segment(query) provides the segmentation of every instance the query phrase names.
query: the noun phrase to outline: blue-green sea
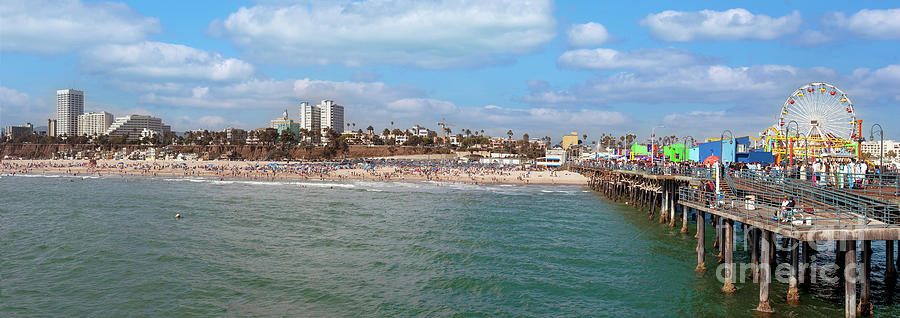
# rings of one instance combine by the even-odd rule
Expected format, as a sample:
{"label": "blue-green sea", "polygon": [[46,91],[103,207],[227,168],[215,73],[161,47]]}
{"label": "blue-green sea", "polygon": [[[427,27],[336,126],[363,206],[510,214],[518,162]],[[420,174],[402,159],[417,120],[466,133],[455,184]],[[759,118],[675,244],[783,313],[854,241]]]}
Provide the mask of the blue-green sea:
{"label": "blue-green sea", "polygon": [[[0,180],[0,317],[170,317],[269,316],[282,317],[484,317],[646,317],[705,316],[754,317],[759,291],[754,283],[738,283],[736,295],[724,295],[712,269],[704,275],[695,274],[695,224],[687,236],[653,221],[627,204],[610,202],[582,186],[513,186],[394,182],[260,182],[162,178],[3,176]],[[790,306],[783,300],[788,286],[775,282],[770,290],[776,317],[842,317],[841,285],[818,284],[802,290],[800,306]],[[882,243],[875,243],[873,290],[876,316],[900,316],[896,283],[885,284],[882,276],[884,260]],[[707,225],[707,267],[716,268],[712,244],[714,229]],[[735,259],[746,260],[746,252],[738,246]]]}

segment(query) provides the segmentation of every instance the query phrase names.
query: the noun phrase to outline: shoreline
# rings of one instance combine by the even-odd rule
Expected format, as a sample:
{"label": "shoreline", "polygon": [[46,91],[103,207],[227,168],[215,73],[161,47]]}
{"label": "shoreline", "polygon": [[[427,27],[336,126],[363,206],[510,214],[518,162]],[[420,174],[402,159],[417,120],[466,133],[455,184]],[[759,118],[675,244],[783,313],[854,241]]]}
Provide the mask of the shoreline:
{"label": "shoreline", "polygon": [[[135,177],[202,178],[217,181],[308,181],[331,182],[354,181],[389,182],[445,182],[463,184],[488,185],[533,185],[542,186],[565,185],[586,185],[588,179],[580,174],[568,171],[560,171],[473,167],[460,167],[450,168],[408,165],[385,164],[369,169],[354,167],[322,165],[317,163],[241,161],[131,161],[99,160],[96,167],[87,166],[87,160],[6,160],[0,167],[0,175],[11,176],[26,174],[33,175],[37,174],[76,177],[101,177],[110,176]],[[285,168],[265,168],[272,163]]]}

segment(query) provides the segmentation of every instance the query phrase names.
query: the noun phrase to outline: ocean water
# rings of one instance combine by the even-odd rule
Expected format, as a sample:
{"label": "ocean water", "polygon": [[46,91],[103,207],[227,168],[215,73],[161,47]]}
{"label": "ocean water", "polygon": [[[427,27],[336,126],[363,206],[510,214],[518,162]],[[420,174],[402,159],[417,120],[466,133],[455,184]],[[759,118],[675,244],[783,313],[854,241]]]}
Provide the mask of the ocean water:
{"label": "ocean water", "polygon": [[[482,186],[439,183],[325,182],[255,182],[153,178],[144,179],[4,176],[0,180],[0,317],[63,316],[104,317],[141,316],[280,316],[305,317],[508,316],[569,317],[596,316],[629,317],[713,316],[754,317],[759,291],[754,283],[737,283],[738,293],[724,296],[714,272],[713,227],[707,226],[709,273],[695,275],[694,223],[688,236],[651,221],[628,205],[611,203],[581,186]],[[776,317],[839,317],[843,311],[839,284],[818,284],[802,290],[800,306],[790,306],[783,300],[788,286],[775,282],[770,290]],[[876,316],[900,316],[896,283],[885,284],[881,275],[884,257],[877,242],[873,286]],[[738,246],[735,260],[744,261],[747,254]]]}

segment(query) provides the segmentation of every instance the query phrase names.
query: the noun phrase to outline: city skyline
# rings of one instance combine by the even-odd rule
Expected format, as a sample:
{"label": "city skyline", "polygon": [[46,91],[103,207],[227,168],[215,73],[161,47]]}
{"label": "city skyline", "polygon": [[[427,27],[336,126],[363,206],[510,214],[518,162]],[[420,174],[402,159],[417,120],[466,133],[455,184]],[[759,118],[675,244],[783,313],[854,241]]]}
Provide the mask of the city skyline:
{"label": "city skyline", "polygon": [[[776,123],[780,106],[794,89],[810,82],[825,81],[835,85],[853,97],[857,117],[864,120],[864,136],[873,122],[886,126],[885,139],[899,139],[894,130],[900,115],[900,64],[897,59],[900,10],[876,4],[825,1],[751,5],[741,8],[713,2],[662,7],[650,4],[622,6],[594,2],[464,3],[455,1],[417,2],[343,2],[171,3],[52,1],[9,2],[3,5],[0,56],[7,71],[0,74],[0,126],[55,120],[54,91],[68,87],[84,91],[84,112],[107,111],[117,115],[144,114],[162,118],[178,130],[263,127],[284,108],[296,113],[301,101],[334,100],[348,109],[345,121],[378,128],[422,124],[431,128],[444,117],[458,128],[483,129],[490,135],[505,135],[506,130],[556,138],[574,129],[596,137],[603,133],[648,135],[651,127],[665,125],[656,134],[710,137],[730,128],[736,135],[756,134]],[[28,27],[28,21],[59,21]]]}

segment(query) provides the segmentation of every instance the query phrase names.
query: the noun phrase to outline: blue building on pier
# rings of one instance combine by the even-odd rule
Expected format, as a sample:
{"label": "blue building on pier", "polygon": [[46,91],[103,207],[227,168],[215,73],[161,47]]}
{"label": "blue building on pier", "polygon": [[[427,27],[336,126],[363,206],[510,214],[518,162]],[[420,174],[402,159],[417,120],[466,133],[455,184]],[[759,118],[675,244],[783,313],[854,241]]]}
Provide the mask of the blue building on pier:
{"label": "blue building on pier", "polygon": [[688,157],[691,161],[702,162],[711,156],[718,156],[723,163],[740,162],[744,162],[749,163],[753,162],[774,163],[774,158],[771,152],[767,152],[760,149],[751,149],[750,139],[748,135],[731,139],[727,139],[723,141],[712,141],[700,144],[689,149]]}

